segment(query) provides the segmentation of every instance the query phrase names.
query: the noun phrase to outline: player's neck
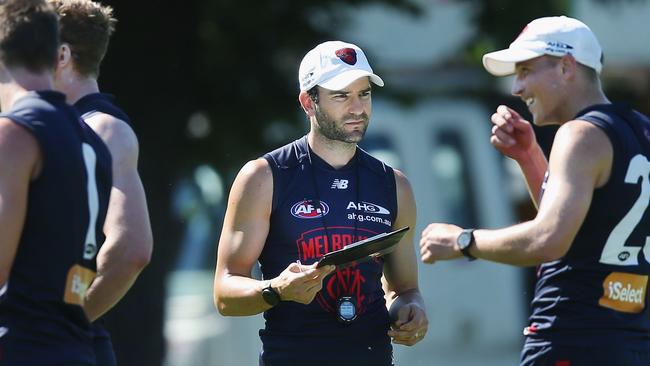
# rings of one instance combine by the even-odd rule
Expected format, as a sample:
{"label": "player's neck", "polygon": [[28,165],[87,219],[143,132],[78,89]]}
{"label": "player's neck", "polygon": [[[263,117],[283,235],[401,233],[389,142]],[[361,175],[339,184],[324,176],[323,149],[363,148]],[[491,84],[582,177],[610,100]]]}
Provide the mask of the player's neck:
{"label": "player's neck", "polygon": [[564,119],[562,120],[567,121],[571,120],[575,118],[577,114],[589,107],[600,104],[607,104],[611,103],[607,98],[602,92],[592,92],[594,93],[584,95],[584,97],[577,99],[570,103],[570,109]]}
{"label": "player's neck", "polygon": [[584,82],[577,90],[572,91],[570,95],[579,96],[575,98],[569,98],[565,104],[566,115],[562,117],[562,121],[568,121],[574,119],[578,113],[591,106],[601,104],[607,104],[611,103],[603,92],[599,82],[595,83],[597,84]]}
{"label": "player's neck", "polygon": [[354,143],[349,143],[338,141],[328,139],[316,133],[312,130],[308,136],[308,143],[313,152],[335,169],[338,169],[348,164],[355,154],[357,145]]}
{"label": "player's neck", "polygon": [[66,95],[66,99],[68,103],[73,104],[83,97],[89,94],[98,93],[99,89],[98,84],[96,79],[91,77],[78,77],[73,80],[64,87],[65,88],[64,92]]}
{"label": "player's neck", "polygon": [[0,107],[3,111],[8,111],[18,99],[22,98],[26,94],[31,91],[44,91],[53,89],[53,77],[51,73],[47,72],[36,74],[21,68],[17,68],[15,69],[11,69],[6,76],[10,77],[10,81],[3,83],[0,89],[0,96],[2,103]]}
{"label": "player's neck", "polygon": [[10,71],[13,82],[19,88],[29,91],[52,90],[53,88],[53,77],[52,73],[47,71],[40,73],[34,73],[22,68],[17,68]]}

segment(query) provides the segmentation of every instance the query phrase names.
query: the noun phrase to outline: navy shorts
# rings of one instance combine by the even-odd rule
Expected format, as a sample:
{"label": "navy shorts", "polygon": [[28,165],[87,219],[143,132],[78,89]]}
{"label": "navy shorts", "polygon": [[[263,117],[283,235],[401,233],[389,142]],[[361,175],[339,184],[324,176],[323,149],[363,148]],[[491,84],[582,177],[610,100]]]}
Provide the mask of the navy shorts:
{"label": "navy shorts", "polygon": [[522,351],[521,356],[520,366],[610,366],[614,365],[637,366],[646,366],[650,365],[650,351],[645,352],[625,349],[595,347],[573,347],[548,345],[544,346],[530,345],[525,345]]}
{"label": "navy shorts", "polygon": [[91,348],[84,345],[76,346],[64,346],[56,344],[49,344],[29,342],[22,339],[17,340],[4,336],[0,338],[0,365],[5,366],[23,366],[27,365],[32,366],[56,365],[75,366],[96,366]]}
{"label": "navy shorts", "polygon": [[316,338],[306,342],[299,342],[294,339],[275,336],[273,340],[264,342],[259,356],[259,366],[270,366],[305,365],[316,366],[353,365],[393,366],[393,349],[390,341],[373,343],[357,342],[329,342],[325,339]]}

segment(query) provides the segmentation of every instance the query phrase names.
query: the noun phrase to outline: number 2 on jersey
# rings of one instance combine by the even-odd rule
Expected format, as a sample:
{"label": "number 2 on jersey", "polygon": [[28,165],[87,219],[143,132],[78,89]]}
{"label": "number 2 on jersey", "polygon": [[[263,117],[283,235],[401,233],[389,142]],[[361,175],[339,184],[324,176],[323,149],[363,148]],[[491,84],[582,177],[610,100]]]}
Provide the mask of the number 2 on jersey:
{"label": "number 2 on jersey", "polygon": [[638,265],[638,254],[642,247],[646,261],[650,261],[650,236],[646,236],[644,244],[633,246],[624,246],[627,240],[641,220],[650,202],[650,162],[645,156],[638,154],[631,159],[625,178],[625,183],[634,184],[638,184],[640,178],[641,190],[640,195],[628,212],[612,231],[609,236],[601,254],[600,263],[623,266]]}

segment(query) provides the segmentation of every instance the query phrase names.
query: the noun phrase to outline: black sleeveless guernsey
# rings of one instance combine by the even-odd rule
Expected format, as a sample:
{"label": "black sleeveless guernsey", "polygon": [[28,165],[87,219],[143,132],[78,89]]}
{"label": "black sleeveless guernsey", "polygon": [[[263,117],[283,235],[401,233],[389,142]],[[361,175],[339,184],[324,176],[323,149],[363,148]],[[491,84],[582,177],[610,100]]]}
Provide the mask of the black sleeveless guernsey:
{"label": "black sleeveless guernsey", "polygon": [[[327,253],[341,248],[349,243],[391,230],[397,213],[395,177],[392,169],[359,148],[349,164],[340,169],[334,169],[310,150],[306,136],[263,156],[273,171],[273,206],[268,237],[259,260],[264,278],[275,278],[292,262],[299,261],[303,264],[311,264]],[[265,312],[266,326],[260,333],[263,344],[261,362],[265,365],[285,365],[307,362],[313,365],[356,364],[392,365],[392,347],[388,336],[389,320],[381,283],[383,259],[376,259],[333,273],[324,279],[322,289],[311,304],[305,305],[293,302],[283,302]],[[349,325],[338,322],[337,301],[341,296],[351,296],[356,302],[358,318]]]}

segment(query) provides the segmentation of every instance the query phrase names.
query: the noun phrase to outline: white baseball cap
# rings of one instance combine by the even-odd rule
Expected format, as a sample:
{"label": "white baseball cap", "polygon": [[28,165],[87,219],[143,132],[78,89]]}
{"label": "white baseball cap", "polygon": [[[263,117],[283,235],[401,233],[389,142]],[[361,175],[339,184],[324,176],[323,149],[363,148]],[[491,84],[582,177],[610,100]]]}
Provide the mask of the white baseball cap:
{"label": "white baseball cap", "polygon": [[363,51],[356,45],[339,41],[328,41],[320,44],[306,54],[300,63],[298,80],[301,91],[306,91],[317,85],[330,90],[340,90],[345,88],[351,83],[359,78],[368,76],[372,82],[379,86],[384,86],[383,80],[373,72]]}
{"label": "white baseball cap", "polygon": [[486,70],[497,77],[515,73],[515,63],[529,60],[544,55],[548,55],[560,57],[570,53],[577,62],[589,67],[600,73],[602,68],[602,49],[596,37],[589,27],[580,21],[566,16],[557,16],[555,17],[545,17],[534,20],[528,24],[514,42],[510,44],[509,48],[485,54],[482,60]]}

